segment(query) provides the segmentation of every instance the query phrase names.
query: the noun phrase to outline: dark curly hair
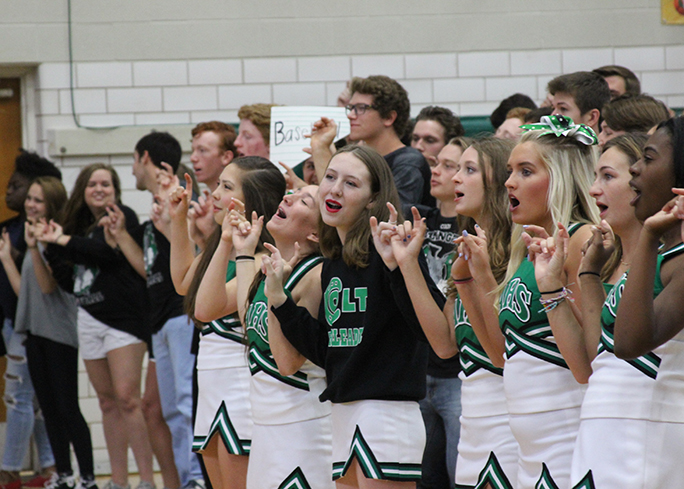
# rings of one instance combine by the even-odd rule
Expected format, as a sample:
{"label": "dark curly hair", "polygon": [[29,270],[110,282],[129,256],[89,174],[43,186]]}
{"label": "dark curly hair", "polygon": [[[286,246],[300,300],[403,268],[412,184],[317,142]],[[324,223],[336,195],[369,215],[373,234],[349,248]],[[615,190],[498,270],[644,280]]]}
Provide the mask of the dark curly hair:
{"label": "dark curly hair", "polygon": [[396,112],[396,118],[393,124],[394,131],[400,139],[405,135],[407,125],[410,115],[410,102],[406,90],[395,80],[383,75],[375,75],[365,78],[354,77],[350,89],[352,97],[355,92],[356,93],[373,96],[373,105],[383,119],[390,118],[392,110]]}

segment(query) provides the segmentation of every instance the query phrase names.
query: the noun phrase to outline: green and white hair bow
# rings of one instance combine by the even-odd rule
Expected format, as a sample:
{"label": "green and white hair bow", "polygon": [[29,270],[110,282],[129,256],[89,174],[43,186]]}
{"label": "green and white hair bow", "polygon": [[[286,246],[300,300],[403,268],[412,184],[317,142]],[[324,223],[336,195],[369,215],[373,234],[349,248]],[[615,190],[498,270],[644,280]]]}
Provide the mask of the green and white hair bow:
{"label": "green and white hair bow", "polygon": [[591,145],[598,144],[598,140],[593,129],[586,125],[582,124],[575,124],[572,119],[561,115],[552,115],[550,116],[542,116],[539,123],[527,124],[520,126],[524,131],[539,130],[543,131],[540,135],[553,134],[558,137],[561,136],[571,137],[586,145]]}

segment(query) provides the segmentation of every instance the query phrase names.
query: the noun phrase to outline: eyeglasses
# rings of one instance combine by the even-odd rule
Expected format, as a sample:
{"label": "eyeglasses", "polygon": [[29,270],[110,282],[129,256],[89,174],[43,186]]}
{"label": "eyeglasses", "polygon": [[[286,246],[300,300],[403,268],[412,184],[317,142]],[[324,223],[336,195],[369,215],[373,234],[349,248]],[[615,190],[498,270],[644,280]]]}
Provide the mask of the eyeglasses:
{"label": "eyeglasses", "polygon": [[364,115],[368,109],[375,109],[377,108],[373,105],[362,103],[351,105],[347,105],[345,108],[347,117],[353,112],[357,116]]}

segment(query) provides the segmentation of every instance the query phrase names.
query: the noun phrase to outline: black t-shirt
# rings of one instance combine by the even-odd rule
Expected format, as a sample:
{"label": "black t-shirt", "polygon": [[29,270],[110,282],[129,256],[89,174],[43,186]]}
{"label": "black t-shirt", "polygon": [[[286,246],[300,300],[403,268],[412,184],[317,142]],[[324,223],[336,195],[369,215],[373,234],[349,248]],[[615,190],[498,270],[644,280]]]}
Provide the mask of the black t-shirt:
{"label": "black t-shirt", "polygon": [[399,196],[403,205],[424,205],[430,207],[434,207],[437,203],[430,193],[430,187],[431,173],[429,165],[421,153],[414,148],[405,146],[386,155],[384,157],[392,172]]}
{"label": "black t-shirt", "polygon": [[[426,259],[429,272],[431,277],[442,293],[446,294],[447,281],[450,275],[453,260],[454,246],[453,242],[458,236],[456,217],[443,217],[438,209],[421,206],[417,206],[420,213],[426,220],[427,230],[423,246],[423,253]],[[456,378],[461,370],[458,354],[448,359],[441,359],[430,347],[430,353],[428,367],[428,374],[433,377],[446,378]]]}
{"label": "black t-shirt", "polygon": [[150,304],[150,322],[153,334],[159,331],[168,320],[184,314],[183,305],[183,297],[176,293],[171,277],[170,268],[170,244],[167,238],[155,228],[151,221],[147,221],[134,230],[131,235],[143,250],[147,275],[147,288]]}

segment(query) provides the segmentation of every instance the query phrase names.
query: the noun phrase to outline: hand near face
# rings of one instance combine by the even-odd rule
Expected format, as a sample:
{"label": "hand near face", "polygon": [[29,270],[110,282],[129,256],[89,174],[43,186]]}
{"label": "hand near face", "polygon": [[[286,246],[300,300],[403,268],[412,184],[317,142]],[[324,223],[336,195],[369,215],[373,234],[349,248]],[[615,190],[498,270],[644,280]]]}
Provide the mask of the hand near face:
{"label": "hand near face", "polygon": [[604,219],[598,226],[592,226],[592,235],[583,246],[582,251],[582,259],[580,265],[579,272],[588,271],[596,273],[600,272],[615,250],[615,237],[611,227]]}
{"label": "hand near face", "polygon": [[[396,232],[391,235],[391,245],[394,257],[400,267],[411,260],[417,260],[421,252],[426,229],[425,220],[421,217],[419,212],[416,207],[412,207],[413,222],[407,220],[402,224],[396,225]],[[396,212],[394,217],[396,218]]]}
{"label": "hand near face", "polygon": [[[556,289],[564,286],[567,281],[565,274],[564,267],[568,252],[569,234],[565,227],[560,222],[558,225],[559,230],[555,237],[549,237],[545,232],[539,233],[539,237],[533,238],[526,232],[522,233],[522,238],[528,247],[534,264],[535,272],[535,276],[539,290],[543,292]],[[532,231],[531,226],[528,226],[527,230]]]}
{"label": "hand near face", "polygon": [[390,215],[389,222],[381,222],[380,224],[375,216],[370,216],[370,224],[374,245],[377,251],[385,264],[390,270],[394,270],[398,265],[394,255],[391,242],[392,236],[396,233],[397,225],[397,217],[398,213],[392,204],[388,202],[387,205]]}
{"label": "hand near face", "polygon": [[680,223],[678,208],[678,201],[681,197],[676,197],[665,204],[665,206],[658,212],[646,219],[644,222],[643,230],[649,232],[655,237],[660,238],[668,231]]}

